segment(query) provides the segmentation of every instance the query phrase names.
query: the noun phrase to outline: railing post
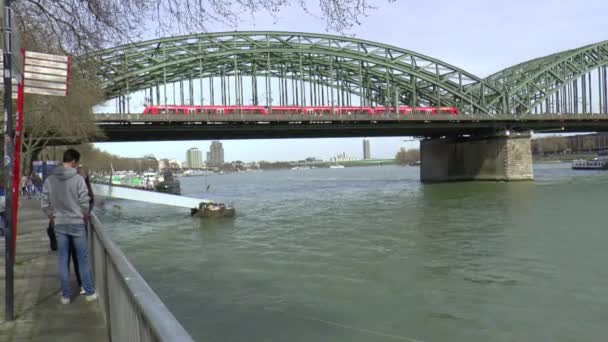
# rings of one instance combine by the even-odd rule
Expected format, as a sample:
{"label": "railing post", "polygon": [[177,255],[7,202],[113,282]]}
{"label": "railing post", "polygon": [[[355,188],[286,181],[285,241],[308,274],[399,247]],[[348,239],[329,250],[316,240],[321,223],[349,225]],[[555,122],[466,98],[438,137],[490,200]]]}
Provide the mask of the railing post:
{"label": "railing post", "polygon": [[103,262],[101,271],[103,280],[103,286],[105,298],[102,298],[105,312],[106,324],[107,332],[109,341],[112,341],[112,327],[110,315],[110,306],[108,280],[108,270],[107,272],[108,264],[108,256],[106,252],[105,248],[103,248],[103,259],[102,257]]}

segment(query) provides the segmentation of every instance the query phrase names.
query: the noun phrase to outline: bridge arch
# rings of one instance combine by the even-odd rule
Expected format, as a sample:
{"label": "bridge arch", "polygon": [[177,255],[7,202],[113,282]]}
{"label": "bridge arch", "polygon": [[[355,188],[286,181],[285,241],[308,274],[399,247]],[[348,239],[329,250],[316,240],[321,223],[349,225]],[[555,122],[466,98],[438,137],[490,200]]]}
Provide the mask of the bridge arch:
{"label": "bridge arch", "polygon": [[[227,97],[222,93],[221,100],[243,104],[250,100],[255,103],[260,102],[260,94],[264,93],[268,103],[279,97],[278,103],[302,105],[320,102],[339,105],[350,104],[353,94],[361,105],[398,105],[456,106],[463,113],[501,113],[503,103],[489,100],[501,97],[500,88],[461,69],[431,57],[401,48],[366,40],[329,35],[292,32],[250,32],[205,33],[152,40],[115,47],[88,55],[97,65],[97,75],[102,81],[108,98],[120,97],[136,91],[146,91],[159,105],[166,96],[166,83],[187,81],[192,95],[192,82],[200,82],[201,100],[203,87],[218,89],[214,81],[221,80],[220,92],[226,92],[226,86],[234,85]],[[272,79],[279,83],[280,94],[273,95]],[[249,83],[251,98],[244,96],[243,82]],[[225,83],[226,77],[235,81]],[[165,96],[160,96],[164,85]],[[291,100],[288,96],[291,82]],[[203,79],[209,81],[208,85],[203,84]],[[191,102],[197,96],[189,96]],[[212,94],[212,103],[217,96]]]}
{"label": "bridge arch", "polygon": [[608,113],[608,41],[601,42],[553,54],[518,64],[488,76],[484,81],[503,91],[503,95],[489,101],[490,107],[504,100],[505,113],[523,114],[552,112],[557,113]]}

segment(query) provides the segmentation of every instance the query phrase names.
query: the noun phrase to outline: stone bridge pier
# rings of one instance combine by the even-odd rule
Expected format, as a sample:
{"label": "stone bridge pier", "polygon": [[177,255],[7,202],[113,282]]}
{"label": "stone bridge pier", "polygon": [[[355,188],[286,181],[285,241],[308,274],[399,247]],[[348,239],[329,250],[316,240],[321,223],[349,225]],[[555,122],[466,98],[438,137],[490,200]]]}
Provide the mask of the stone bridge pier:
{"label": "stone bridge pier", "polygon": [[533,168],[530,133],[517,133],[506,131],[498,134],[483,136],[432,138],[422,140],[420,148],[421,154],[421,163],[420,172],[422,182],[475,181],[500,181],[533,180]]}

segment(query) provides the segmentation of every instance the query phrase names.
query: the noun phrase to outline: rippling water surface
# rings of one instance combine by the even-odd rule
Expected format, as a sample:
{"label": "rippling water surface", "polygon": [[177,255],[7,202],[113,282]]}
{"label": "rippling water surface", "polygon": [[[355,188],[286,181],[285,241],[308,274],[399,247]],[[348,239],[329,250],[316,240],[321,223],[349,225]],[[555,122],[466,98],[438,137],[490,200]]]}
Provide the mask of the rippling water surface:
{"label": "rippling water surface", "polygon": [[535,165],[535,182],[420,184],[418,168],[384,167],[276,171],[180,178],[185,196],[219,199],[235,205],[239,216],[231,220],[202,221],[188,217],[188,210],[116,200],[107,205],[100,215],[121,247],[157,293],[197,341],[425,341],[605,341],[608,337],[608,173],[571,171],[566,164]]}

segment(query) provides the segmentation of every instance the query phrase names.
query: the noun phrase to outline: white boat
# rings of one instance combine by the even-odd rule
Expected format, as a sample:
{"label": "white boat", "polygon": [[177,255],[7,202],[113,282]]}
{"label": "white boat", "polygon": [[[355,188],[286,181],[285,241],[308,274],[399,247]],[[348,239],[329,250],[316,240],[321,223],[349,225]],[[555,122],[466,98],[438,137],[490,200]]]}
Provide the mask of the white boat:
{"label": "white boat", "polygon": [[577,170],[608,170],[608,157],[602,156],[604,157],[596,157],[590,160],[580,159],[574,160],[572,163],[572,169]]}
{"label": "white boat", "polygon": [[336,169],[342,169],[345,167],[342,165],[330,165],[329,168]]}
{"label": "white boat", "polygon": [[193,176],[204,176],[206,173],[206,171],[200,170],[185,170],[180,176],[186,177]]}

